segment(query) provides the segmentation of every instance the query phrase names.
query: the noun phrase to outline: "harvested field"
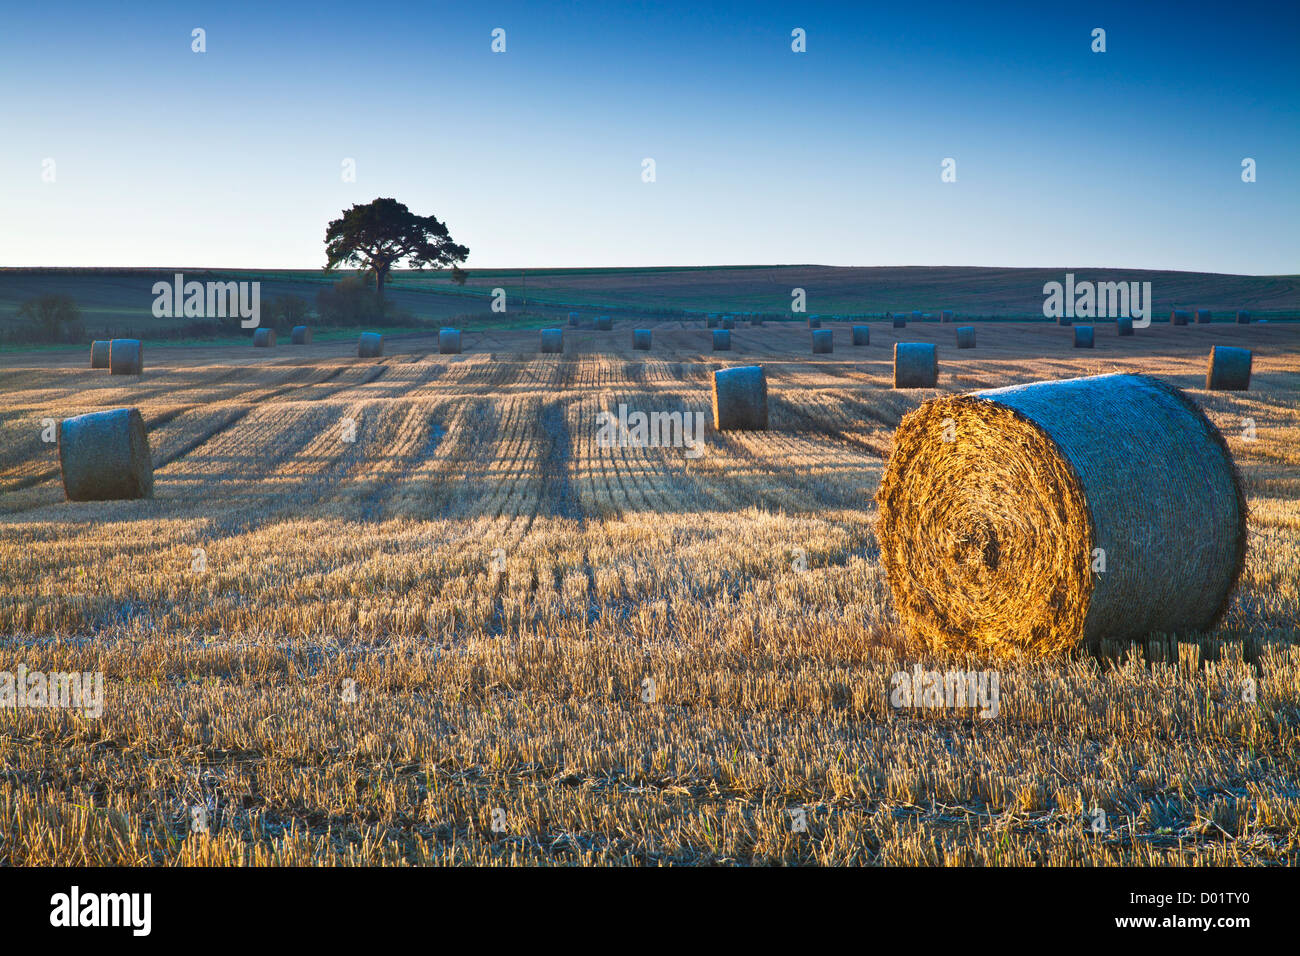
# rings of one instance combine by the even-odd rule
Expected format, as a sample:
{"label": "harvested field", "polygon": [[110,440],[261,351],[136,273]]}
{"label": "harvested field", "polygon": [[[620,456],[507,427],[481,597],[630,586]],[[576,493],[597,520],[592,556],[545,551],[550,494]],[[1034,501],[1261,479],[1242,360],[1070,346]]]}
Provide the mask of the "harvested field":
{"label": "harvested field", "polygon": [[[438,335],[385,336],[383,357],[358,360],[356,338],[273,349],[172,347],[150,343],[142,376],[112,378],[87,368],[86,351],[0,355],[0,670],[104,672],[103,715],[0,706],[0,862],[11,864],[817,863],[832,864],[1297,864],[1300,851],[1300,324],[1154,324],[1127,337],[1098,322],[1094,350],[1075,350],[1073,328],[1046,323],[981,323],[978,349],[957,351],[951,324],[871,322],[870,345],[814,356],[805,323],[737,324],[729,352],[715,353],[706,324],[639,319],[655,349],[634,351],[631,335],[566,327],[563,354],[539,354],[537,329],[464,331],[462,354],[439,354]],[[1215,633],[1106,648],[1106,655],[1000,660],[939,654],[902,633],[879,559],[874,498],[901,417],[934,396],[1115,371],[1152,375],[1184,389],[1226,437],[1251,513],[1244,573]],[[151,500],[65,502],[56,446],[41,439],[41,422],[121,406],[141,410],[154,459]],[[716,433],[709,424],[699,458],[673,446],[601,445],[595,435],[601,410],[710,414],[713,370],[757,363],[766,369],[771,430]],[[895,673],[997,669],[1000,699],[995,717],[969,707],[908,709],[890,705]],[[893,390],[893,351],[897,341],[936,343],[942,372],[938,389]],[[1206,357],[1213,344],[1253,349],[1250,391],[1206,391]],[[209,832],[193,831],[194,807],[204,807]],[[844,343],[852,327],[822,318]]]}

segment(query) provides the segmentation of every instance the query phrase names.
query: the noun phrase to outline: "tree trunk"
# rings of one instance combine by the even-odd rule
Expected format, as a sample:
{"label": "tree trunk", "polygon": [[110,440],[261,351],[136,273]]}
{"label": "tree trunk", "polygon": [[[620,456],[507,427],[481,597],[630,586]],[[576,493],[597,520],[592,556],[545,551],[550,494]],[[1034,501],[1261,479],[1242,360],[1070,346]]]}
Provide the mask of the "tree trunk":
{"label": "tree trunk", "polygon": [[389,266],[377,266],[375,269],[377,294],[377,298],[382,306],[383,301],[383,289],[386,276]]}

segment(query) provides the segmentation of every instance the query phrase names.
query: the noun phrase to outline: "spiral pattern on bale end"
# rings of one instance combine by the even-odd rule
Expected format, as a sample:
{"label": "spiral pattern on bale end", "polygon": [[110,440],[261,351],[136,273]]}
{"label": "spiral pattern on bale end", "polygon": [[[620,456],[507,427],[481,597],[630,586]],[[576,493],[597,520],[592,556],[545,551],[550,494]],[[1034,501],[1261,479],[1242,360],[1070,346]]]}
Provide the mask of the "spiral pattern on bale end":
{"label": "spiral pattern on bale end", "polygon": [[1021,651],[1055,653],[1106,640],[1138,639],[1148,634],[1206,631],[1222,616],[1245,558],[1247,510],[1236,469],[1221,435],[1195,405],[1175,387],[1141,375],[1107,375],[1062,381],[1036,383],[931,400],[903,419],[877,495],[881,557],[901,623],[909,634],[938,649],[1014,654]]}
{"label": "spiral pattern on bale end", "polygon": [[762,366],[745,366],[718,370],[713,374],[712,389],[712,409],[715,429],[719,431],[732,430],[768,430],[768,399],[765,373]]}
{"label": "spiral pattern on bale end", "polygon": [[312,343],[312,333],[310,327],[304,325],[302,326],[295,326],[291,331],[291,344],[296,345],[307,345]]}
{"label": "spiral pattern on bale end", "polygon": [[109,367],[110,375],[142,375],[143,363],[143,350],[141,341],[137,339],[111,339],[109,347]]}
{"label": "spiral pattern on bale end", "polygon": [[92,341],[90,367],[92,369],[105,369],[109,368],[110,341],[106,340]]}
{"label": "spiral pattern on bale end", "polygon": [[364,358],[382,357],[383,353],[383,337],[380,333],[366,332],[360,335],[358,343],[358,356]]}
{"label": "spiral pattern on bale end", "polygon": [[1206,390],[1249,390],[1253,358],[1252,351],[1244,348],[1216,345],[1211,348],[1207,371]]}
{"label": "spiral pattern on bale end", "polygon": [[462,352],[461,335],[460,329],[446,328],[442,328],[439,332],[438,345],[439,343],[439,354],[458,354]]}
{"label": "spiral pattern on bale end", "polygon": [[61,421],[58,432],[58,445],[61,474],[67,501],[87,501],[149,498],[153,487],[153,466],[145,425],[140,412],[134,408],[120,408],[77,416]]}

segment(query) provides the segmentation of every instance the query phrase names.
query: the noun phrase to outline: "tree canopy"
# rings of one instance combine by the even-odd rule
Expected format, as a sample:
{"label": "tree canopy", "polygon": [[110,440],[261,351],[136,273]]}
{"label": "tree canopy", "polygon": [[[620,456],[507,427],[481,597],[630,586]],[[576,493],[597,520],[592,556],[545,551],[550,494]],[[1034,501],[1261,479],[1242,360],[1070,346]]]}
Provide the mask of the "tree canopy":
{"label": "tree canopy", "polygon": [[376,278],[377,296],[382,299],[385,279],[393,266],[404,261],[409,268],[420,269],[429,266],[443,267],[465,261],[470,249],[453,241],[446,226],[434,216],[417,216],[407,206],[391,198],[378,198],[367,204],[353,206],[328,224],[325,237],[327,260],[326,269],[331,270],[342,264],[352,264],[372,272]]}

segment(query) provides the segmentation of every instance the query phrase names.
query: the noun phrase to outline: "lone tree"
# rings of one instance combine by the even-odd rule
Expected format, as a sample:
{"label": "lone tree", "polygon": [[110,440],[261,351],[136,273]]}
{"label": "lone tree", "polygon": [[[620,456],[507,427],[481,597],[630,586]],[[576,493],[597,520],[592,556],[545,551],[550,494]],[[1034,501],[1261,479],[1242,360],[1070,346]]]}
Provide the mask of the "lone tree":
{"label": "lone tree", "polygon": [[327,272],[346,262],[359,266],[376,275],[377,297],[382,300],[385,279],[393,265],[403,260],[416,270],[429,266],[446,266],[465,261],[470,249],[453,241],[446,226],[434,216],[423,217],[411,213],[407,206],[390,198],[378,198],[367,204],[351,206],[340,218],[330,222],[326,231]]}

